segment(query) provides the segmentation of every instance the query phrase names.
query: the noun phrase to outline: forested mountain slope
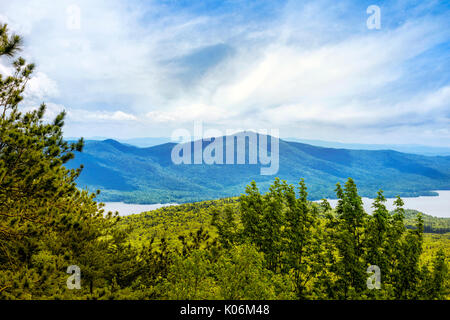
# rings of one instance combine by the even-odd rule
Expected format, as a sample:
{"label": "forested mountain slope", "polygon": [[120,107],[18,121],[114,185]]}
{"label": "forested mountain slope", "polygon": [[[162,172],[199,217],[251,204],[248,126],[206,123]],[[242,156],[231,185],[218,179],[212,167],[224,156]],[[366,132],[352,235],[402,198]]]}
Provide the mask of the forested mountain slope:
{"label": "forested mountain slope", "polygon": [[[294,184],[302,177],[308,182],[311,200],[334,196],[333,192],[336,182],[344,182],[350,175],[357,182],[362,196],[374,197],[378,189],[383,189],[387,197],[398,195],[407,196],[430,195],[432,190],[443,189],[450,189],[450,156],[426,156],[407,154],[389,150],[373,151],[325,148],[294,142],[279,140],[279,171],[274,175],[260,175],[260,168],[268,165],[248,164],[248,150],[254,146],[248,141],[246,146],[247,164],[222,165],[192,164],[174,164],[171,159],[171,152],[176,143],[169,143],[147,148],[140,148],[120,143],[114,140],[87,141],[84,150],[67,166],[74,168],[83,163],[84,169],[78,181],[78,187],[102,190],[101,201],[122,201],[136,203],[161,203],[174,202],[178,203],[211,199],[224,197],[237,196],[241,193],[248,181],[255,180],[264,192],[275,176]],[[203,150],[207,145],[212,142],[203,142]]]}

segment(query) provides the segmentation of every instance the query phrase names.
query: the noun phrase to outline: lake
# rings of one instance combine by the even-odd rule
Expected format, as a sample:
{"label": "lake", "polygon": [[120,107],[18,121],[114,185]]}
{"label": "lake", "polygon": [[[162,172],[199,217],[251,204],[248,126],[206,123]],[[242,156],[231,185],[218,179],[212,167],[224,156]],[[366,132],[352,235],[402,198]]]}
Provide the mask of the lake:
{"label": "lake", "polygon": [[[405,204],[404,209],[414,209],[435,217],[445,217],[450,218],[450,190],[437,190],[438,196],[424,196],[409,198],[402,198]],[[129,204],[121,202],[105,202],[105,211],[118,211],[121,216],[125,216],[131,214],[154,210],[165,206],[174,205],[176,204],[152,204],[148,205],[134,204]],[[373,202],[373,199],[367,198],[362,198],[365,210],[370,213],[372,212],[371,206]],[[387,198],[386,206],[389,210],[393,210],[394,208],[393,204],[394,198]],[[334,208],[336,205],[338,200],[334,199],[329,199],[330,205]]]}
{"label": "lake", "polygon": [[111,211],[113,212],[118,211],[120,216],[125,216],[137,213],[154,210],[165,206],[175,205],[177,204],[150,204],[146,205],[138,204],[131,204],[120,202],[104,202],[105,206],[104,208],[105,212]]}
{"label": "lake", "polygon": [[[404,204],[404,209],[414,209],[422,212],[429,215],[437,217],[443,217],[450,218],[450,190],[435,190],[440,196],[425,196],[406,198],[408,197],[402,197]],[[371,207],[374,199],[366,198],[362,198],[365,210],[369,213],[373,211]],[[394,198],[387,198],[387,202],[385,204],[389,211],[394,209],[393,201],[396,199]],[[337,204],[338,200],[332,199],[328,200],[330,204],[334,208]]]}

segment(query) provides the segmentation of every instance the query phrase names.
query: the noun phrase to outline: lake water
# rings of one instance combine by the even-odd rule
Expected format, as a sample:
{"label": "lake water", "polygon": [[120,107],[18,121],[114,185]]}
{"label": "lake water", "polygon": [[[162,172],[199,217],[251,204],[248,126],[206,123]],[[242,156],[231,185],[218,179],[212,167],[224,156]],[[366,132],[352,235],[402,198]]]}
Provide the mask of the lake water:
{"label": "lake water", "polygon": [[147,205],[137,204],[129,204],[121,202],[103,202],[105,203],[105,207],[104,208],[105,212],[111,211],[113,212],[118,211],[120,216],[124,216],[153,210],[166,206],[174,205],[176,204],[151,204]]}
{"label": "lake water", "polygon": [[[440,196],[424,196],[408,198],[407,197],[401,198],[404,202],[404,209],[414,209],[422,212],[429,215],[437,217],[443,217],[450,218],[450,190],[435,190]],[[362,198],[365,210],[369,213],[373,211],[371,207],[373,203],[373,199],[367,198]],[[396,199],[392,198],[387,198],[387,202],[385,204],[388,210],[393,210],[394,208],[393,201]],[[330,205],[334,208],[337,204],[338,200],[333,199],[329,200]]]}
{"label": "lake water", "polygon": [[[414,209],[435,217],[445,217],[450,218],[450,190],[437,190],[438,196],[423,196],[411,198],[402,198],[405,204],[404,209]],[[160,208],[164,206],[174,205],[176,204],[152,204],[148,205],[132,204],[128,204],[121,202],[106,202],[105,211],[118,211],[121,216],[148,211]],[[365,210],[370,213],[372,212],[372,207],[373,199],[367,198],[362,198]],[[389,210],[393,210],[394,208],[393,204],[394,198],[387,198],[386,206]],[[336,206],[338,200],[332,199],[328,200],[333,208]]]}

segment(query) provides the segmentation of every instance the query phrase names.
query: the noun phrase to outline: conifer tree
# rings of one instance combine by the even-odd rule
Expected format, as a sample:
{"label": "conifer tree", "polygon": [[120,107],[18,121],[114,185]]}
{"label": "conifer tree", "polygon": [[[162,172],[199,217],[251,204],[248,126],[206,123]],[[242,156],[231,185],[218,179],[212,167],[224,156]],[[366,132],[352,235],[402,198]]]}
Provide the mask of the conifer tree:
{"label": "conifer tree", "polygon": [[416,218],[416,228],[408,231],[402,243],[402,248],[401,257],[399,261],[398,271],[399,277],[396,289],[396,299],[418,299],[418,289],[420,285],[421,274],[420,263],[420,257],[422,253],[423,237],[423,229],[424,227],[422,214],[420,212]]}
{"label": "conifer tree", "polygon": [[[69,265],[77,265],[83,270],[84,280],[90,282],[90,294],[94,291],[94,281],[88,279],[98,279],[109,262],[107,236],[109,228],[117,220],[110,214],[105,216],[94,200],[95,195],[77,189],[75,181],[82,169],[68,170],[64,165],[74,157],[74,151],[82,151],[83,143],[82,139],[75,143],[67,143],[63,138],[64,112],[58,114],[52,123],[44,122],[45,104],[32,111],[22,113],[19,109],[27,83],[31,78],[35,66],[18,57],[12,62],[13,74],[5,76],[0,75],[0,297],[26,299],[73,295],[79,296],[81,292],[68,291],[64,283],[67,278],[66,270]],[[15,35],[10,36],[6,25],[1,25],[0,30],[0,54],[12,60],[20,49],[21,39]]]}
{"label": "conifer tree", "polygon": [[311,209],[307,199],[307,188],[303,178],[299,184],[299,197],[297,200],[292,186],[285,186],[285,190],[284,195],[287,199],[287,208],[285,218],[285,227],[284,231],[287,242],[286,249],[287,264],[294,274],[294,281],[298,298],[303,299],[306,297],[306,286],[312,277],[311,273],[318,270],[311,268],[317,253],[314,247],[317,243],[313,241],[315,224],[317,218]]}
{"label": "conifer tree", "polygon": [[248,239],[257,246],[258,250],[262,248],[263,242],[261,231],[262,226],[261,223],[263,217],[263,213],[265,209],[264,206],[263,198],[258,189],[255,182],[253,180],[246,188],[246,194],[241,195],[239,204],[241,213],[241,219],[243,226],[243,233],[242,231],[243,238]]}
{"label": "conifer tree", "polygon": [[386,200],[381,189],[378,193],[372,206],[374,208],[373,213],[369,216],[368,221],[367,233],[366,237],[367,243],[367,262],[371,265],[377,265],[383,272],[387,271],[388,258],[387,255],[387,249],[391,244],[387,242],[387,235],[389,228],[389,213],[384,204]]}
{"label": "conifer tree", "polygon": [[403,243],[406,230],[404,219],[405,214],[403,208],[404,202],[398,195],[394,203],[395,208],[393,214],[389,218],[389,224],[386,237],[386,245],[385,249],[386,263],[383,283],[391,285],[394,291],[393,296],[400,286],[399,282],[401,278],[400,262],[401,262],[403,254]]}
{"label": "conifer tree", "polygon": [[338,291],[342,293],[345,299],[357,296],[366,289],[366,272],[367,264],[364,258],[364,229],[367,218],[367,214],[364,210],[361,197],[358,194],[356,186],[352,178],[348,178],[343,190],[338,182],[336,189],[336,193],[339,199],[336,209],[337,219],[337,230],[335,239],[340,258],[339,262],[336,263],[336,272],[339,276],[337,283],[339,287]]}
{"label": "conifer tree", "polygon": [[449,278],[448,265],[446,260],[446,256],[442,248],[436,253],[436,254],[432,262],[432,266],[433,270],[432,273],[430,286],[426,293],[425,298],[430,299],[445,299],[446,295],[450,294],[449,282]]}

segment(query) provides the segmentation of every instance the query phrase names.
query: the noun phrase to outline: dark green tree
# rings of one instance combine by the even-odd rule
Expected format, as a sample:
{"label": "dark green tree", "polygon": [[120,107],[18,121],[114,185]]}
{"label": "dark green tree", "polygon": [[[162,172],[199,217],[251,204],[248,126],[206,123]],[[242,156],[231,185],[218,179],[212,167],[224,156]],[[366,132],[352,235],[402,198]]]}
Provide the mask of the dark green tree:
{"label": "dark green tree", "polygon": [[353,180],[349,178],[345,185],[343,190],[338,182],[336,189],[336,193],[339,200],[336,208],[337,220],[335,240],[336,246],[339,253],[339,259],[334,267],[335,273],[339,276],[339,280],[336,282],[338,286],[337,290],[345,299],[358,297],[366,288],[366,280],[367,276],[366,271],[367,265],[364,252],[364,237],[366,224],[368,215],[364,210],[362,200],[358,193],[357,188]]}
{"label": "dark green tree", "polygon": [[388,247],[393,244],[388,243],[388,234],[390,223],[390,215],[384,204],[386,200],[381,189],[377,195],[372,206],[374,210],[372,214],[368,217],[368,224],[366,237],[367,245],[367,255],[366,260],[371,265],[376,265],[381,269],[383,273],[387,271],[387,267],[389,259],[387,253]]}
{"label": "dark green tree", "polygon": [[408,231],[402,243],[401,256],[399,260],[398,273],[399,278],[396,287],[396,299],[418,299],[418,290],[421,278],[420,259],[423,248],[423,219],[422,214],[418,213],[416,220],[416,228]]}

